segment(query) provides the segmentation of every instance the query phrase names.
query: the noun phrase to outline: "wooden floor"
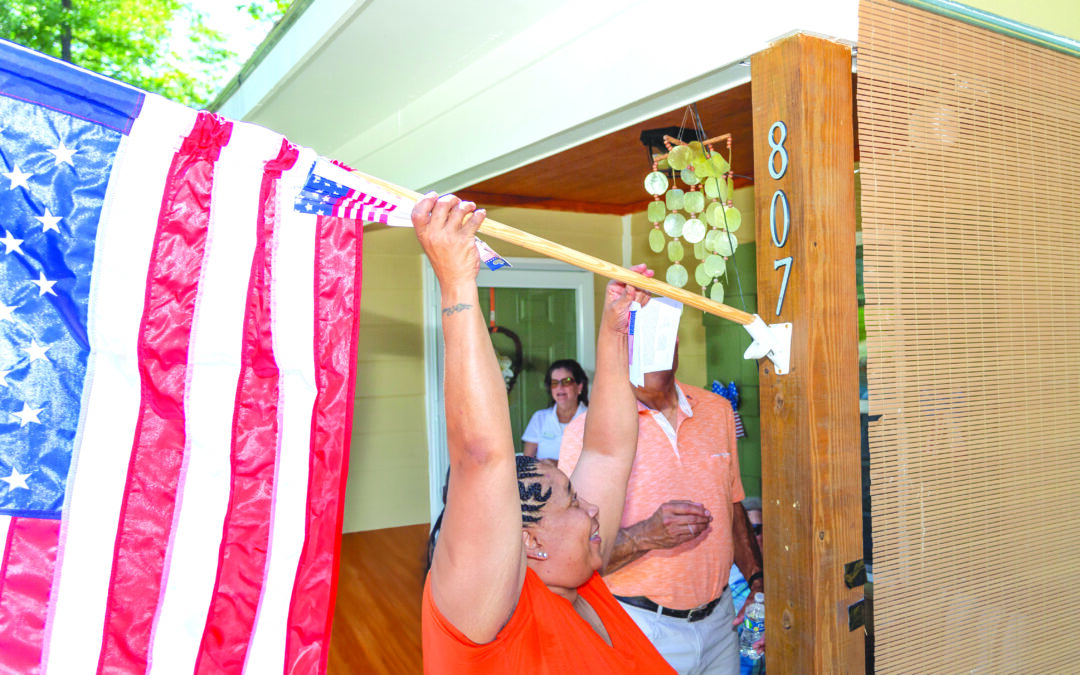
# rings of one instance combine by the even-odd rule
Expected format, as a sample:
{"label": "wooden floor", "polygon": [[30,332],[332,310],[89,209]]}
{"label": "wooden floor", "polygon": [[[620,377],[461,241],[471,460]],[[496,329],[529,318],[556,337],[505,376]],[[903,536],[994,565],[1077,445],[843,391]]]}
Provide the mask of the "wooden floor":
{"label": "wooden floor", "polygon": [[347,534],[342,539],[337,599],[330,648],[328,670],[330,675],[361,673],[409,674],[422,672],[420,611],[428,524]]}

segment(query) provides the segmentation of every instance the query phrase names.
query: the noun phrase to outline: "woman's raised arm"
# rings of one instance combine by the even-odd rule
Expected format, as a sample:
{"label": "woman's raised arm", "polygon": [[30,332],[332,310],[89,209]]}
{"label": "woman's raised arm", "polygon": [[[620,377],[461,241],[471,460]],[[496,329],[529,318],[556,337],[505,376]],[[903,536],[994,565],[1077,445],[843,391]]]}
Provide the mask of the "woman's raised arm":
{"label": "woman's raised arm", "polygon": [[[578,493],[599,507],[601,555],[606,566],[620,526],[627,484],[636,450],[638,428],[636,399],[629,382],[628,365],[628,318],[630,304],[635,300],[642,304],[648,301],[648,293],[615,281],[608,283],[597,343],[597,368],[585,424],[582,452],[570,478]],[[652,272],[642,264],[630,269],[651,276]]]}
{"label": "woman's raised arm", "polygon": [[506,390],[478,304],[476,277],[479,261],[473,238],[485,214],[473,204],[451,196],[439,197],[429,194],[417,203],[411,214],[417,237],[440,282],[442,323],[445,346],[443,389],[450,467],[446,507],[430,573],[431,592],[437,608],[452,624],[474,642],[485,643],[494,639],[513,611],[521,591],[525,570],[521,531],[522,525]]}

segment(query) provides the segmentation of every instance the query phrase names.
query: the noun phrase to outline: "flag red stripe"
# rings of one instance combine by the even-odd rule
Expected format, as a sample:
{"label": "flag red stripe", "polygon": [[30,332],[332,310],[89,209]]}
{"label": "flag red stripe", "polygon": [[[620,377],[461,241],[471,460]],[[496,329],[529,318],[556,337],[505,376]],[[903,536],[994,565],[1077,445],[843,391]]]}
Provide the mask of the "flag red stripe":
{"label": "flag red stripe", "polygon": [[392,204],[388,202],[362,192],[352,190],[347,194],[338,199],[333,210],[333,215],[340,217],[348,217],[349,213],[365,207],[373,210],[390,212],[396,208],[396,204]]}
{"label": "flag red stripe", "polygon": [[360,298],[362,229],[361,222],[321,216],[317,219],[315,299],[315,361],[319,391],[313,410],[306,535],[293,589],[286,636],[285,673],[325,673],[336,589],[342,514],[352,422]]}
{"label": "flag red stripe", "polygon": [[153,619],[160,596],[166,552],[172,527],[179,478],[182,467],[186,440],[184,410],[188,352],[209,221],[214,166],[231,133],[233,124],[203,111],[172,161],[163,197],[147,279],[146,293],[137,349],[142,393],[116,539],[98,672],[141,672],[146,669]]}
{"label": "flag red stripe", "polygon": [[218,562],[218,574],[195,668],[200,673],[242,672],[263,585],[269,540],[276,460],[279,443],[278,411],[280,375],[273,351],[271,324],[272,241],[280,210],[277,198],[277,185],[283,171],[293,168],[298,156],[298,149],[283,139],[278,157],[266,163],[261,184],[256,246],[251,266],[244,323],[241,365],[234,407],[231,458],[231,487]]}
{"label": "flag red stripe", "polygon": [[13,517],[10,524],[3,562],[0,572],[0,672],[30,675],[40,671],[48,603],[56,560],[60,521]]}
{"label": "flag red stripe", "polygon": [[9,522],[9,526],[5,534],[4,546],[2,550],[2,555],[0,555],[0,600],[2,600],[4,583],[6,576],[7,565],[11,551],[13,533],[12,526],[16,518],[12,517]]}

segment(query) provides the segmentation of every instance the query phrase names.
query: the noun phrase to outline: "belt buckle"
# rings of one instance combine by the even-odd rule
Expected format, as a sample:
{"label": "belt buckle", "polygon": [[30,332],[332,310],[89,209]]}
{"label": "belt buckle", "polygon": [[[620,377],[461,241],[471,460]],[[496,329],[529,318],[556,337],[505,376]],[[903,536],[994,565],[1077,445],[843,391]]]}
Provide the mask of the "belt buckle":
{"label": "belt buckle", "polygon": [[718,603],[718,599],[714,599],[714,600],[690,611],[686,622],[695,622],[707,618]]}

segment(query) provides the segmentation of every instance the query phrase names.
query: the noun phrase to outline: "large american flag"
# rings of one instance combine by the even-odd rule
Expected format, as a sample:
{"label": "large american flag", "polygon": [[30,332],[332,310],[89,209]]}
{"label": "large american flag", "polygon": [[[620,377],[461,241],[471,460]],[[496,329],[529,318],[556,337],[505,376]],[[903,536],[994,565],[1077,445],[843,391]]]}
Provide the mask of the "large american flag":
{"label": "large american flag", "polygon": [[400,218],[392,203],[355,185],[351,173],[265,129],[198,112],[0,41],[0,379],[0,673],[161,672],[323,672],[326,665],[351,421],[360,292],[362,220]]}

